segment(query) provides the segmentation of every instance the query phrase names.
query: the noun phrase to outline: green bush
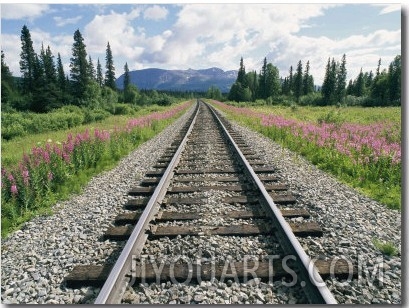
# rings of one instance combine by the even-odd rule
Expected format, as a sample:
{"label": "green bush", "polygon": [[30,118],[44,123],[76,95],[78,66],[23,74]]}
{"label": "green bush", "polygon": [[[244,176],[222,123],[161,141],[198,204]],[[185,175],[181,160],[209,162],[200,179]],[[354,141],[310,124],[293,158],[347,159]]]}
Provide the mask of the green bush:
{"label": "green bush", "polygon": [[116,115],[131,115],[135,114],[135,109],[130,106],[129,104],[121,103],[114,103],[116,104],[112,104],[108,110],[111,114]]}
{"label": "green bush", "polygon": [[299,105],[304,106],[319,106],[323,104],[323,100],[322,95],[320,92],[313,92],[306,95],[300,97]]}
{"label": "green bush", "polygon": [[84,111],[85,117],[83,125],[84,124],[100,121],[110,116],[110,114],[108,111],[101,109],[85,109]]}

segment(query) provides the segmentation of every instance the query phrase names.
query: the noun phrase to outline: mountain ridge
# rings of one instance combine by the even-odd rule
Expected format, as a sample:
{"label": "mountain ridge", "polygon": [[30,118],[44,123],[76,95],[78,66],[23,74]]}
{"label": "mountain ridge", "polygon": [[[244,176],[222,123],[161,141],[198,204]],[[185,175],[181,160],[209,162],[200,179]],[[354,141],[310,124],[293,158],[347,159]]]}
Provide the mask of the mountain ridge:
{"label": "mountain ridge", "polygon": [[[138,70],[134,70],[129,72],[131,83],[135,85],[140,89],[157,90],[184,91],[190,91],[205,92],[212,86],[218,87],[222,93],[226,93],[230,91],[231,86],[235,81],[237,77],[237,71],[235,70],[225,71],[216,67],[210,67],[212,68],[200,69],[172,70],[157,68],[150,68]],[[124,73],[116,80],[116,84],[119,89],[123,89],[123,85]]]}

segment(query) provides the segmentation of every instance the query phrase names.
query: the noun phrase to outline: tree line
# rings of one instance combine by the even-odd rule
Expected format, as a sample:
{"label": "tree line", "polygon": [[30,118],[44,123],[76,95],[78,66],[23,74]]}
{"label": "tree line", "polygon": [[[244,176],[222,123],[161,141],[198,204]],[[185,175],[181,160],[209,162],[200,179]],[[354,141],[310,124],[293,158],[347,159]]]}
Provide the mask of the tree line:
{"label": "tree line", "polygon": [[58,52],[56,61],[49,45],[45,48],[42,44],[39,54],[35,52],[29,29],[24,24],[20,37],[21,41],[20,66],[21,78],[13,77],[6,63],[3,51],[1,51],[1,100],[3,110],[12,109],[24,111],[28,110],[43,113],[67,105],[74,105],[89,108],[105,108],[116,103],[126,102],[135,105],[144,105],[153,103],[167,105],[173,102],[173,97],[168,94],[154,91],[139,91],[136,86],[131,83],[128,64],[124,65],[124,88],[120,91],[116,86],[115,67],[111,48],[109,42],[107,42],[105,61],[105,71],[103,71],[102,65],[98,57],[96,67],[91,57],[87,52],[83,37],[80,31],[76,30],[73,36],[72,54],[69,65],[70,70],[68,75],[64,70],[60,54]]}
{"label": "tree line", "polygon": [[361,70],[358,76],[347,84],[347,76],[346,55],[344,54],[339,62],[329,58],[325,69],[325,76],[321,87],[315,86],[313,77],[310,73],[310,64],[308,60],[304,69],[301,59],[298,63],[295,70],[290,66],[288,75],[283,78],[279,76],[278,68],[264,58],[263,65],[259,73],[255,71],[246,73],[243,58],[241,58],[237,77],[228,94],[228,100],[239,102],[251,102],[260,101],[268,104],[277,103],[296,103],[302,105],[319,105],[319,106],[340,104],[368,106],[401,106],[401,56],[397,55],[387,69],[380,71],[381,59],[379,59],[378,65],[375,75],[372,71],[364,73]]}

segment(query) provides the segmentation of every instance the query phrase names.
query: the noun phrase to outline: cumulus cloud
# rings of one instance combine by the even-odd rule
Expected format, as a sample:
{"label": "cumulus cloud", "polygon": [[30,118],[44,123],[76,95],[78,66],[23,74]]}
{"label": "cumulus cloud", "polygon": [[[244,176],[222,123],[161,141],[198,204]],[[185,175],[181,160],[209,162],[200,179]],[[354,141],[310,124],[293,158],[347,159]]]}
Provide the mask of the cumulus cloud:
{"label": "cumulus cloud", "polygon": [[48,4],[27,4],[29,3],[23,4],[20,3],[16,4],[1,4],[1,18],[4,19],[24,19],[22,18],[34,19],[42,15],[47,12],[50,8]]}
{"label": "cumulus cloud", "polygon": [[164,19],[166,18],[168,14],[168,10],[164,7],[156,5],[149,7],[144,11],[144,18],[150,20],[159,20]]}
{"label": "cumulus cloud", "polygon": [[178,15],[178,19],[172,28],[173,35],[167,39],[163,49],[155,53],[154,58],[163,63],[167,63],[179,67],[195,67],[218,66],[230,69],[237,68],[240,56],[245,55],[255,49],[260,49],[260,56],[267,54],[270,43],[292,33],[297,33],[311,17],[320,16],[329,5],[309,5],[295,4],[289,5],[273,4],[193,4],[191,5],[184,5]]}
{"label": "cumulus cloud", "polygon": [[55,22],[57,27],[62,27],[69,24],[76,24],[78,21],[82,19],[82,16],[79,16],[71,18],[66,18],[59,16],[58,16],[53,17],[53,18]]}
{"label": "cumulus cloud", "polygon": [[[33,44],[34,51],[39,54],[43,44],[46,49],[49,46],[55,58],[55,63],[59,52],[63,61],[66,74],[69,74],[69,60],[71,56],[71,50],[73,42],[73,36],[69,35],[52,35],[49,33],[36,28],[30,31]],[[19,65],[21,49],[20,36],[13,34],[2,34],[2,50],[4,50],[6,58],[6,62],[9,66],[14,76],[20,76],[20,67]]]}

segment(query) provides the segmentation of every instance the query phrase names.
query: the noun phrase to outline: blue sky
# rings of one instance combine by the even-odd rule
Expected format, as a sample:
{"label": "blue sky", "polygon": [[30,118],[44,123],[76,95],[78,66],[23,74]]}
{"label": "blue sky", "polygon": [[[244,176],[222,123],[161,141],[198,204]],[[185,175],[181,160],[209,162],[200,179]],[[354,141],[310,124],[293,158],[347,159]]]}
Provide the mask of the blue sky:
{"label": "blue sky", "polygon": [[345,52],[347,60],[348,79],[355,78],[361,68],[365,71],[375,70],[380,57],[382,61],[382,68],[386,68],[396,55],[401,54],[401,6],[394,4],[278,4],[274,3],[248,4],[149,4],[123,4],[113,5],[91,4],[13,4],[1,3],[1,47],[5,54],[7,63],[14,75],[20,75],[19,64],[21,47],[20,34],[24,24],[28,26],[34,43],[35,50],[39,53],[42,44],[49,45],[54,55],[61,54],[66,74],[68,74],[74,31],[79,28],[89,53],[95,65],[98,58],[104,67],[106,46],[109,41],[113,54],[117,78],[121,75],[126,61],[131,70],[152,67],[168,69],[176,69],[220,67],[225,70],[238,69],[240,57],[244,58],[246,70],[260,70],[264,57],[279,68],[281,76],[287,76],[290,65],[295,67],[300,59],[304,65],[308,60],[316,83],[320,84],[324,76],[325,65],[329,57],[339,61]]}

